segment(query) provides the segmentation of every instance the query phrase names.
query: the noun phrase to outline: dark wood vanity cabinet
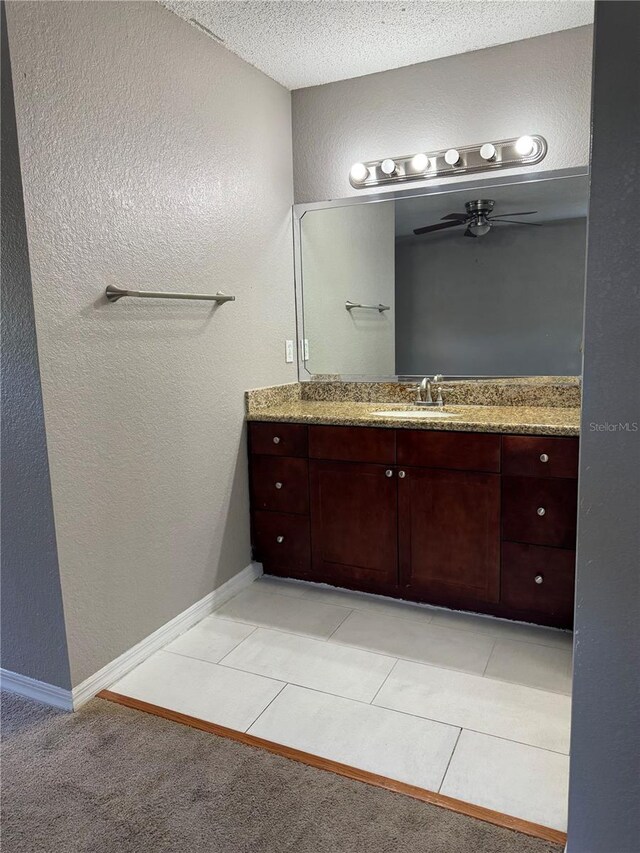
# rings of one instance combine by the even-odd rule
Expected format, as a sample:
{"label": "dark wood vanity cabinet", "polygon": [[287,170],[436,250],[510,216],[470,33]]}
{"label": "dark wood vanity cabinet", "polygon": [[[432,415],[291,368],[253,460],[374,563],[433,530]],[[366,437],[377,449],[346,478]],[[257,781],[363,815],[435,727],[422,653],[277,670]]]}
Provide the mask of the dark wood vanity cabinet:
{"label": "dark wood vanity cabinet", "polygon": [[403,468],[398,471],[398,510],[399,586],[426,601],[449,603],[452,598],[498,602],[500,591],[500,478],[498,474],[424,468]]}
{"label": "dark wood vanity cabinet", "polygon": [[337,585],[363,585],[370,589],[382,592],[397,585],[397,567],[398,563],[397,530],[398,503],[396,483],[393,469],[379,464],[310,460],[310,504],[311,510],[312,572],[315,577]]}
{"label": "dark wood vanity cabinet", "polygon": [[440,605],[563,627],[572,625],[578,439],[421,430],[251,422],[249,427],[252,534],[255,558],[263,562],[265,572]]}

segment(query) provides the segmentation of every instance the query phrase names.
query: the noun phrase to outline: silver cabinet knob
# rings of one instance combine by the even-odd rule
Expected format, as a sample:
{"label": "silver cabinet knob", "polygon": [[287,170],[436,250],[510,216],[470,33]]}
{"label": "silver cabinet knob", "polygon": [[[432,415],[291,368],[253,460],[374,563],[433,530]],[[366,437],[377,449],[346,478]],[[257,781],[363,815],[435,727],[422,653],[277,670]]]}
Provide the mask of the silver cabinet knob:
{"label": "silver cabinet knob", "polygon": [[539,507],[538,506],[537,511],[538,516],[544,516],[546,513],[546,511],[544,507]]}
{"label": "silver cabinet knob", "polygon": [[541,462],[545,463],[549,461],[549,457],[546,453],[542,453],[539,458]]}
{"label": "silver cabinet knob", "polygon": [[283,483],[281,482],[276,482],[275,484],[275,488],[277,489],[281,489],[283,485]]}
{"label": "silver cabinet knob", "polygon": [[280,535],[279,534],[276,538],[277,543],[280,544],[284,541],[284,536]]}
{"label": "silver cabinet knob", "polygon": [[539,585],[541,585],[542,584],[544,579],[542,575],[536,575],[534,579],[535,583]]}
{"label": "silver cabinet knob", "polygon": [[406,477],[406,473],[404,470],[400,470],[398,473],[399,478],[403,479]]}
{"label": "silver cabinet knob", "polygon": [[274,436],[273,439],[273,443],[277,445],[278,444],[280,443],[280,437],[276,436]]}
{"label": "silver cabinet knob", "polygon": [[391,478],[393,475],[393,471],[392,469],[388,469],[385,471],[385,475],[387,478]]}

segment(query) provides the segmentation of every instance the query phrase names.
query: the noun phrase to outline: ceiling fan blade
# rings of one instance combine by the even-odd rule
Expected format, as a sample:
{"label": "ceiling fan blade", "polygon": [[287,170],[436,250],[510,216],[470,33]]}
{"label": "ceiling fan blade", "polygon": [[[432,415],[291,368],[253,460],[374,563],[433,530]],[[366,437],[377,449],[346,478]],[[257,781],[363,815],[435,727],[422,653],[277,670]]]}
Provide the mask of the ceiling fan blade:
{"label": "ceiling fan blade", "polygon": [[468,215],[465,213],[452,213],[442,217],[442,220],[450,220],[454,219],[459,220],[462,222],[466,221],[468,219]]}
{"label": "ceiling fan blade", "polygon": [[542,227],[542,223],[536,223],[516,220],[500,219],[492,219],[488,220],[492,223],[499,224],[503,223],[518,224],[528,226]]}
{"label": "ceiling fan blade", "polygon": [[422,227],[417,229],[414,229],[413,233],[416,235],[427,233],[458,226],[464,224],[464,222],[458,221],[449,221],[451,222],[440,223],[429,226]]}
{"label": "ceiling fan blade", "polygon": [[465,231],[463,236],[468,237],[477,238],[478,235],[474,234],[468,227]]}
{"label": "ceiling fan blade", "polygon": [[524,212],[517,212],[502,214],[495,214],[497,215],[491,218],[496,218],[496,217],[500,218],[505,216],[524,215],[531,215],[536,213],[539,211],[528,211]]}

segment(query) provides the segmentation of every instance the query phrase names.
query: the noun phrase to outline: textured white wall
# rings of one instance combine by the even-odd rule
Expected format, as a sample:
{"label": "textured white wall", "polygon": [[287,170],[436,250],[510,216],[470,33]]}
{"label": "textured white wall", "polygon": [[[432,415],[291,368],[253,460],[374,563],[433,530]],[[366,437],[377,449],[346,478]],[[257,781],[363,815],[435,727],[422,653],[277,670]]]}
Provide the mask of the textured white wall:
{"label": "textured white wall", "polygon": [[[302,269],[304,310],[304,334],[309,343],[308,372],[315,374],[372,375],[387,376],[395,373],[395,202],[308,211],[301,220]],[[363,309],[345,310],[346,300],[367,304],[386,304],[391,310],[383,312]]]}
{"label": "textured white wall", "polygon": [[[243,389],[295,379],[294,365],[284,365],[284,339],[294,337],[290,207],[292,199],[290,93],[156,3],[62,2],[9,2],[8,17],[45,414],[62,585],[73,686],[246,566],[250,560],[247,483],[243,427]],[[101,294],[109,283],[131,288],[233,293],[238,301],[212,309],[209,303],[128,300],[109,306]]]}
{"label": "textured white wall", "polygon": [[[535,169],[546,170],[586,165],[589,159],[592,26],[587,26],[371,75],[293,91],[294,182],[296,202],[324,200],[368,193],[352,188],[348,180],[349,169],[354,162],[519,136],[525,133],[541,133],[549,142],[549,154]],[[503,170],[500,174],[514,174],[519,170]]]}

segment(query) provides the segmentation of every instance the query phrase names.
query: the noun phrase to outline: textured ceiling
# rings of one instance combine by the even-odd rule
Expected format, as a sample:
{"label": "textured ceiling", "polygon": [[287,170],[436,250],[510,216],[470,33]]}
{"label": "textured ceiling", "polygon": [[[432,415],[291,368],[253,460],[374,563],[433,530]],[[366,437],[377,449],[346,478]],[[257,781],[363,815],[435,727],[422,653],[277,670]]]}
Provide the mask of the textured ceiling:
{"label": "textured ceiling", "polygon": [[255,0],[162,0],[163,4],[185,20],[202,24],[232,51],[290,90],[355,77],[593,23],[593,0],[408,0],[404,2],[372,2],[366,0],[271,0],[259,2]]}

